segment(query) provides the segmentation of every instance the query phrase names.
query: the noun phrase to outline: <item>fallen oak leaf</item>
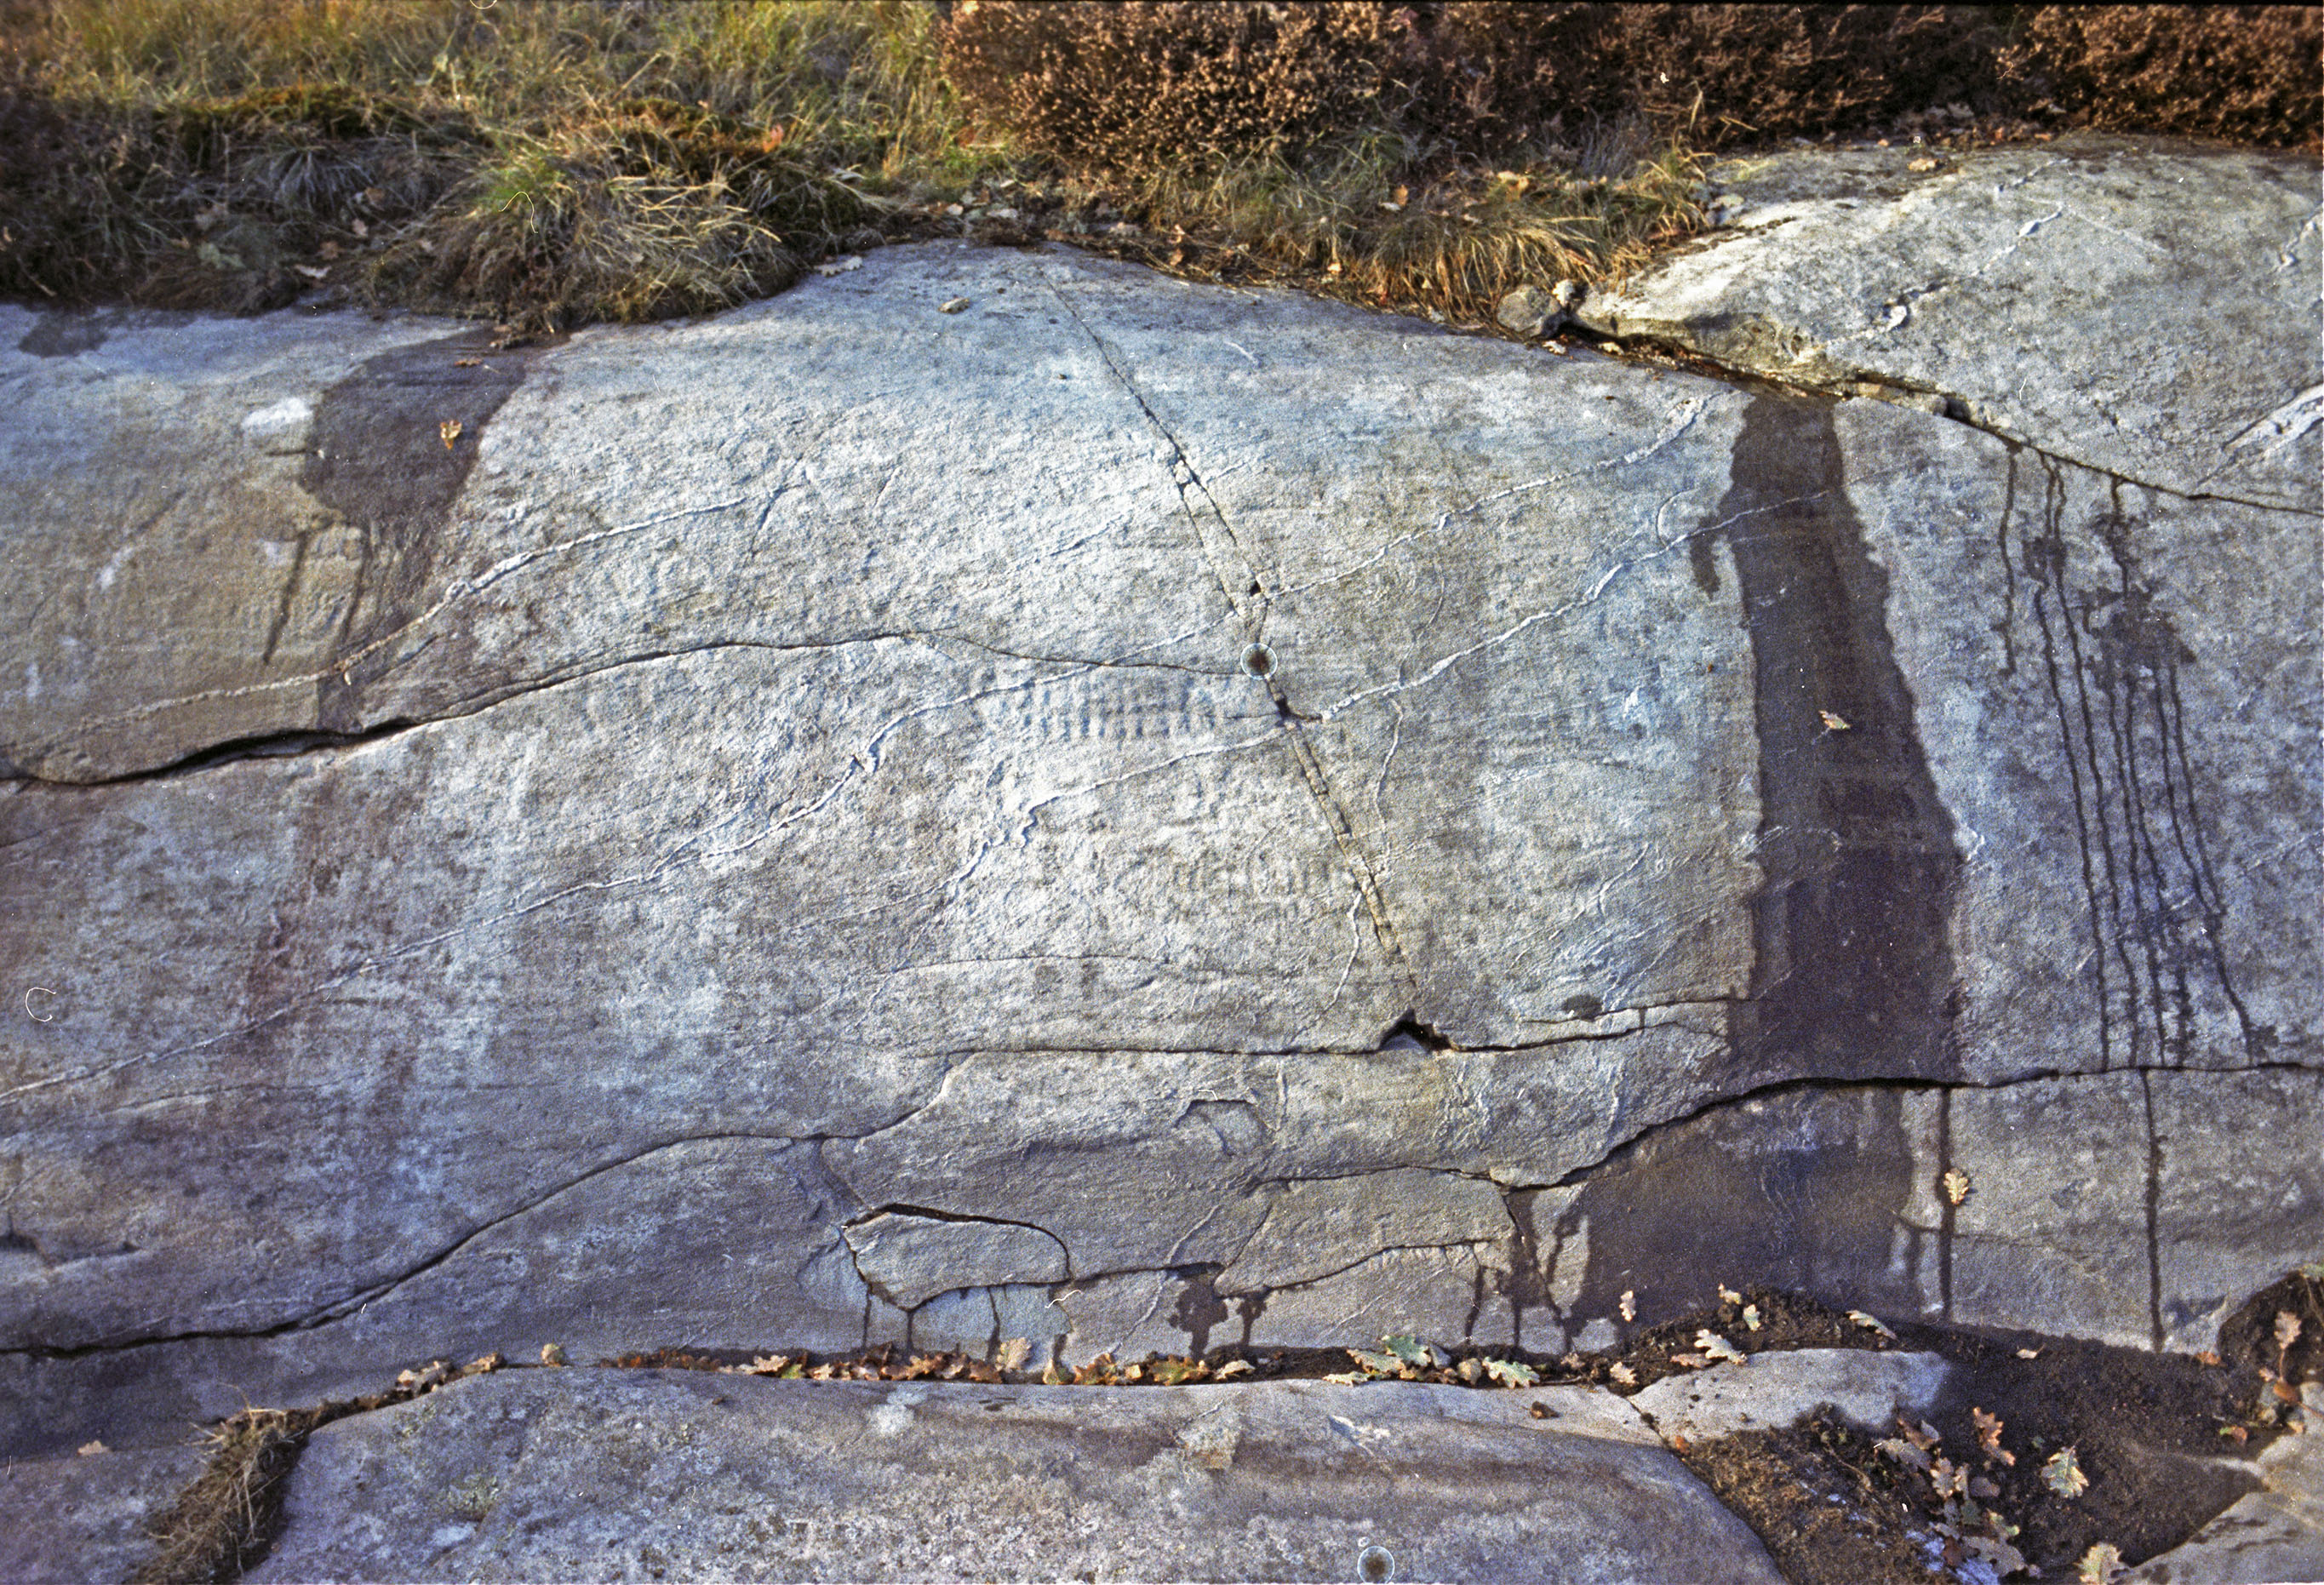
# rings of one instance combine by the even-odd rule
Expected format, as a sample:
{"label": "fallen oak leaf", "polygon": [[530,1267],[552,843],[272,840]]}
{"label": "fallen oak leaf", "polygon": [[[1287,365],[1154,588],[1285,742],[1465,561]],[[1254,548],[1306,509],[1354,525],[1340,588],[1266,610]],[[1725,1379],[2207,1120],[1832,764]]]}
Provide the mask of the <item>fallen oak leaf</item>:
{"label": "fallen oak leaf", "polygon": [[2109,1585],[2125,1572],[2120,1552],[2113,1544],[2101,1542],[2094,1544],[2086,1552],[2077,1564],[2079,1580],[2084,1585]]}
{"label": "fallen oak leaf", "polygon": [[1483,1369],[1494,1379],[1508,1387],[1526,1387],[1536,1385],[1538,1378],[1537,1374],[1530,1366],[1518,1362],[1492,1359],[1482,1360]]}
{"label": "fallen oak leaf", "polygon": [[1747,1356],[1724,1338],[1706,1329],[1698,1330],[1693,1345],[1712,1359],[1725,1360],[1742,1365],[1748,1363]]}
{"label": "fallen oak leaf", "polygon": [[1873,1332],[1880,1336],[1893,1341],[1896,1334],[1877,1318],[1863,1310],[1849,1310],[1846,1317],[1849,1322],[1860,1327]]}
{"label": "fallen oak leaf", "polygon": [[451,450],[463,432],[463,423],[457,419],[447,419],[439,422],[439,433],[446,449]]}
{"label": "fallen oak leaf", "polygon": [[1997,1577],[2005,1578],[2028,1570],[2028,1559],[2008,1541],[1996,1537],[1972,1535],[1963,1538],[1962,1545],[1970,1553],[1981,1558],[1991,1565]]}
{"label": "fallen oak leaf", "polygon": [[1958,1167],[1947,1168],[1941,1180],[1942,1189],[1949,1203],[1956,1207],[1961,1205],[1970,1193],[1972,1185],[1968,1175]]}
{"label": "fallen oak leaf", "polygon": [[1900,1465],[1925,1471],[1931,1468],[1932,1461],[1925,1451],[1903,1438],[1891,1437],[1876,1442],[1874,1445],[1876,1450]]}
{"label": "fallen oak leaf", "polygon": [[1609,1376],[1618,1384],[1626,1387],[1635,1387],[1637,1383],[1637,1378],[1634,1370],[1628,1364],[1618,1362],[1609,1367]]}
{"label": "fallen oak leaf", "polygon": [[2068,1446],[2052,1455],[2041,1470],[2042,1479],[2057,1495],[2069,1499],[2078,1497],[2089,1485],[2089,1479],[2078,1464],[2075,1447]]}
{"label": "fallen oak leaf", "polygon": [[1392,1335],[1382,1338],[1382,1347],[1405,1365],[1416,1369],[1426,1368],[1436,1363],[1433,1350],[1419,1343],[1413,1336]]}
{"label": "fallen oak leaf", "polygon": [[1986,1453],[2006,1465],[2015,1466],[2015,1456],[2001,1447],[2000,1435],[2004,1424],[2000,1417],[1991,1415],[1973,1405],[1971,1418],[1976,1428],[1980,1446]]}

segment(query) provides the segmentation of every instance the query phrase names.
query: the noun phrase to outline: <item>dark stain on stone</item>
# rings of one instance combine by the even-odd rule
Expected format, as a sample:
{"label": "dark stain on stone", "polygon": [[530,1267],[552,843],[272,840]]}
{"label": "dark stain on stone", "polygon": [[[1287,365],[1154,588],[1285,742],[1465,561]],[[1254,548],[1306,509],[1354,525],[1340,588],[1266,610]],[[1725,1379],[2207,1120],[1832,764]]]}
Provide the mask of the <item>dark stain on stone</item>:
{"label": "dark stain on stone", "polygon": [[361,564],[335,648],[341,670],[321,687],[319,726],[348,732],[361,725],[360,696],[366,683],[410,658],[387,640],[426,608],[446,547],[443,537],[488,423],[526,375],[542,347],[493,348],[484,331],[471,331],[376,355],[322,394],[310,430],[312,452],[302,465],[300,484],[316,501],[359,530]]}
{"label": "dark stain on stone", "polygon": [[33,327],[19,339],[16,350],[42,358],[74,355],[97,349],[108,337],[105,320],[95,312],[84,309],[59,309],[42,314]]}
{"label": "dark stain on stone", "polygon": [[1757,1082],[1805,1077],[1957,1079],[1962,1074],[1951,1036],[1954,979],[1950,926],[1959,859],[1953,819],[1938,795],[1886,623],[1887,577],[1873,561],[1844,489],[1844,466],[1829,406],[1761,396],[1753,401],[1734,453],[1730,486],[1714,518],[1732,551],[1753,650],[1762,808],[1757,855],[1766,880],[1753,905],[1755,962],[1749,998],[1736,1016],[1737,1063]]}
{"label": "dark stain on stone", "polygon": [[[1906,1221],[1915,1162],[1904,1126],[1904,1087],[1886,1085],[1807,1086],[1718,1109],[1643,1135],[1593,1170],[1584,1190],[1558,1215],[1550,1255],[1587,1239],[1588,1257],[1580,1294],[1562,1321],[1571,1328],[1594,1318],[1618,1316],[1622,1294],[1634,1294],[1637,1329],[1657,1324],[1714,1304],[1717,1286],[1762,1285],[1801,1292],[1838,1306],[1917,1314],[1922,1299],[1916,1277],[1938,1231]],[[1554,1312],[1537,1274],[1529,1297]],[[1528,1229],[1539,1208],[1526,1207]]]}
{"label": "dark stain on stone", "polygon": [[1213,1262],[1185,1268],[1174,1268],[1169,1274],[1183,1284],[1170,1319],[1170,1323],[1189,1334],[1188,1356],[1200,1359],[1207,1352],[1212,1328],[1228,1321],[1231,1313],[1225,1301],[1216,1291],[1215,1279],[1222,1267]]}
{"label": "dark stain on stone", "polygon": [[1252,1346],[1253,1330],[1265,1311],[1268,1295],[1264,1292],[1243,1295],[1237,1299],[1234,1306],[1236,1316],[1240,1323],[1240,1346],[1247,1350]]}
{"label": "dark stain on stone", "polygon": [[2221,945],[2227,912],[2186,735],[2180,675],[2197,663],[2141,569],[2140,521],[2126,511],[2117,481],[2108,506],[2069,535],[2063,474],[2048,458],[2034,524],[2016,524],[2018,448],[2012,447],[2010,488],[1998,541],[2009,584],[2005,622],[2031,625],[2022,647],[2037,664],[2056,727],[2056,744],[2071,798],[2089,931],[2101,1071],[2116,1066],[2182,1065],[2196,1053],[2202,1025],[2232,1018],[2245,1057],[2262,1062],[2277,1043],[2276,1027],[2254,1022]]}
{"label": "dark stain on stone", "polygon": [[[1709,539],[1723,534],[1732,554],[1753,654],[1761,811],[1757,854],[1765,880],[1752,903],[1755,958],[1748,998],[1734,1008],[1729,1027],[1732,1091],[1804,1081],[1946,1081],[1962,1076],[1951,1026],[1960,1010],[1950,932],[1959,858],[1953,818],[1939,798],[1886,622],[1887,586],[1846,494],[1844,464],[1829,405],[1764,393],[1753,398],[1734,450],[1729,491],[1692,543],[1699,586],[1718,586]],[[1702,1305],[1717,1283],[1767,1283],[1858,1306],[1907,1293],[1916,1263],[1894,1259],[1914,1170],[1896,1091],[1849,1084],[1835,1092],[1781,1093],[1659,1130],[1609,1158],[1560,1215],[1552,1252],[1588,1231],[1588,1264],[1570,1322],[1616,1314],[1622,1293],[1635,1292],[1640,1325]]]}
{"label": "dark stain on stone", "polygon": [[1521,1348],[1528,1347],[1525,1327],[1529,1312],[1546,1309],[1554,1319],[1559,1319],[1547,1280],[1556,1254],[1554,1242],[1545,1260],[1536,1228],[1536,1208],[1540,1191],[1518,1190],[1503,1193],[1503,1203],[1513,1225],[1511,1269],[1504,1283],[1504,1291],[1510,1303],[1513,1317],[1513,1345]]}
{"label": "dark stain on stone", "polygon": [[1712,535],[1702,530],[1689,536],[1688,546],[1692,574],[1699,590],[1706,598],[1714,597],[1720,593],[1720,582],[1712,545]]}

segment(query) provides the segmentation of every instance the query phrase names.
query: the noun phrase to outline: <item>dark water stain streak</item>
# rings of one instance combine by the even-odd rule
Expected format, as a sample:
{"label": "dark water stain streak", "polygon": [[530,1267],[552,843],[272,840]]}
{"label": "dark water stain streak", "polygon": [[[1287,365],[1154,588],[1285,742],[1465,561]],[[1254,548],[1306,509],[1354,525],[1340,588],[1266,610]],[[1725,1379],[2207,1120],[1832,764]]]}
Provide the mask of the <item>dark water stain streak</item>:
{"label": "dark water stain streak", "polygon": [[[1752,902],[1754,960],[1748,991],[1730,1023],[1731,1091],[1826,1080],[1843,1087],[1831,1106],[1800,1094],[1617,1152],[1560,1212],[1554,1229],[1536,1229],[1532,1204],[1517,1205],[1519,1267],[1587,1240],[1587,1265],[1569,1317],[1609,1316],[1631,1295],[1641,1326],[1702,1303],[1707,1281],[1725,1271],[1857,1304],[1908,1296],[1899,1273],[1917,1271],[1933,1239],[1941,1285],[1950,1300],[1951,1217],[1921,1227],[1907,1215],[1919,1190],[1898,1083],[1955,1083],[1965,1077],[1952,1028],[1959,1009],[1950,926],[1960,863],[1953,817],[1940,797],[1886,620],[1888,584],[1848,498],[1845,462],[1829,404],[1764,394],[1752,399],[1732,453],[1729,489],[1689,545],[1695,581],[1708,597],[1720,588],[1712,539],[1726,538],[1753,654],[1761,814],[1757,845],[1764,882]],[[1512,1291],[1519,1308],[1548,1301],[1537,1275]]]}

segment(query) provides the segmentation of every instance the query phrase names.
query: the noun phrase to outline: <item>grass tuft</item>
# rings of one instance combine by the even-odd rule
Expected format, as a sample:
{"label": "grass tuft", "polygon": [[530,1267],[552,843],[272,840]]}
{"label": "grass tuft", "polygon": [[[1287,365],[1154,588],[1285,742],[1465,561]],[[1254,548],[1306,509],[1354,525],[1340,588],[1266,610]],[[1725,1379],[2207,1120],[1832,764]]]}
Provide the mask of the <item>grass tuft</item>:
{"label": "grass tuft", "polygon": [[477,6],[462,0],[21,0],[0,17],[0,132],[28,154],[0,175],[0,292],[66,300],[113,297],[161,306],[264,310],[323,286],[345,301],[495,317],[533,332],[594,319],[633,320],[715,309],[785,288],[812,259],[916,228],[897,219],[899,199],[947,201],[1009,162],[1002,151],[965,146],[939,62],[935,7],[890,0],[708,1],[673,6],[564,0]]}
{"label": "grass tuft", "polygon": [[131,1576],[127,1585],[198,1585],[235,1580],[263,1559],[280,1528],[282,1487],[310,1431],[336,1415],[328,1408],[300,1410],[249,1409],[219,1423],[209,1434],[210,1458],[204,1470],[152,1524],[150,1532],[159,1549]]}

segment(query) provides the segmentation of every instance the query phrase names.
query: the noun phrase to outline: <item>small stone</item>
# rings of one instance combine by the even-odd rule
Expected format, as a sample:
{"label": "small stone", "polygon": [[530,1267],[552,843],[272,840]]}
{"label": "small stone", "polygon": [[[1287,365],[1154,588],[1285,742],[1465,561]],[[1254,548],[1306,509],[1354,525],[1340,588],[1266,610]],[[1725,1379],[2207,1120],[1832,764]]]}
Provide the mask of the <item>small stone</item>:
{"label": "small stone", "polygon": [[938,311],[947,314],[956,314],[964,311],[971,306],[971,299],[964,297],[950,299],[940,305]]}
{"label": "small stone", "polygon": [[1529,283],[1518,287],[1503,296],[1497,306],[1496,319],[1505,327],[1527,339],[1545,336],[1555,322],[1563,318],[1563,307],[1556,296]]}

